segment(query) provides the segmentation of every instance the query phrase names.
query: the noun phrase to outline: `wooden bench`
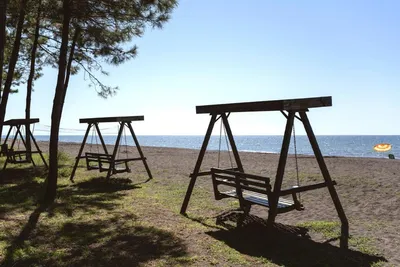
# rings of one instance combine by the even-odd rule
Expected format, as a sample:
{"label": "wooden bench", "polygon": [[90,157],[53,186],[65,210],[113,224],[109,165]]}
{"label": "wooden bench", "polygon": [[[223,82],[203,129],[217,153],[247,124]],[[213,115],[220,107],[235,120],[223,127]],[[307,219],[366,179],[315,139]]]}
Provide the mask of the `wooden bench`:
{"label": "wooden bench", "polygon": [[[20,150],[16,151],[13,149],[9,149],[7,144],[2,144],[1,147],[1,154],[7,156],[7,161],[10,163],[16,164],[21,163],[30,163],[31,161],[28,156],[28,154],[29,152],[25,150]],[[30,152],[31,155],[34,152]]]}
{"label": "wooden bench", "polygon": [[[111,165],[112,161],[112,155],[107,154],[97,153],[86,152],[85,155],[87,170],[92,170],[97,169],[101,172],[108,171]],[[114,160],[114,164],[113,173],[118,173],[129,172],[131,171],[128,165],[128,163],[129,159],[121,159],[117,160]]]}
{"label": "wooden bench", "polygon": [[[211,173],[213,184],[215,199],[219,200],[224,198],[231,197],[238,199],[241,207],[247,214],[250,210],[253,204],[260,205],[268,208],[270,207],[269,198],[275,196],[271,189],[270,178],[262,176],[244,173],[239,171],[225,170],[216,168],[212,168]],[[279,193],[279,199],[277,209],[278,213],[282,213],[294,210],[303,210],[304,208],[298,200],[296,194],[291,192],[287,193],[283,191]],[[293,200],[282,198],[283,195],[292,195]],[[224,186],[229,189],[226,191],[221,191],[219,186]]]}

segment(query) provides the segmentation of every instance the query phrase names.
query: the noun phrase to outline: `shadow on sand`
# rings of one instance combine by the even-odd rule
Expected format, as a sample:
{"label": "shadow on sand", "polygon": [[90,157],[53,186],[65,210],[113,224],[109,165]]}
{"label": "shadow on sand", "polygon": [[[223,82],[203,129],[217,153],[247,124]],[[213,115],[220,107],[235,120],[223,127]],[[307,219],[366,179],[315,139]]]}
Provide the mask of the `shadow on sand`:
{"label": "shadow on sand", "polygon": [[308,236],[306,228],[286,225],[276,223],[273,230],[267,232],[265,220],[253,215],[247,216],[244,220],[243,226],[239,228],[235,226],[241,214],[235,211],[230,211],[217,216],[217,223],[224,226],[226,229],[206,232],[207,234],[218,240],[222,241],[229,246],[241,253],[257,257],[262,257],[278,265],[291,266],[371,266],[374,262],[387,261],[382,257],[366,254],[356,251],[350,250],[343,250],[337,247],[327,243],[319,243],[312,240]]}

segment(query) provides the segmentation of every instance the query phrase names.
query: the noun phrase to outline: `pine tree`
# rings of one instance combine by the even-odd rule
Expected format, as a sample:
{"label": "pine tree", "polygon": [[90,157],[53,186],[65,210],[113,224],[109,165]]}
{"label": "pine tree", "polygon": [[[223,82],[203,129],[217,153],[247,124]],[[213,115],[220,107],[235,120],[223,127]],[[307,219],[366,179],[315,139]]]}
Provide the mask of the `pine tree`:
{"label": "pine tree", "polygon": [[[85,71],[101,97],[107,97],[114,94],[117,88],[104,85],[93,73],[97,71],[107,74],[103,69],[102,61],[114,65],[119,65],[136,56],[138,48],[134,45],[128,48],[123,48],[135,37],[141,37],[147,27],[160,28],[169,18],[172,11],[177,4],[176,0],[67,0],[63,0],[61,14],[63,18],[62,23],[57,23],[58,14],[52,14],[52,24],[48,26],[47,31],[53,34],[45,49],[54,58],[58,57],[58,79],[53,103],[51,131],[49,149],[49,169],[46,192],[44,198],[45,203],[52,203],[56,197],[58,160],[57,162],[59,129],[65,97],[67,92],[69,77],[81,70]],[[61,24],[61,35],[56,33],[59,29]],[[59,48],[55,45],[59,43]]]}

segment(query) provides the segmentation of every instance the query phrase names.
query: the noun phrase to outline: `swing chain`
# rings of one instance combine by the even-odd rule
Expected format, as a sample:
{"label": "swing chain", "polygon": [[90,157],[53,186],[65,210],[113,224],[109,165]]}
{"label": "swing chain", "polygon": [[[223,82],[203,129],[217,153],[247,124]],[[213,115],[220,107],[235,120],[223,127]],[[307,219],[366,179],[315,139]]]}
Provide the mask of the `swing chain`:
{"label": "swing chain", "polygon": [[[300,185],[299,173],[298,162],[297,151],[296,134],[295,129],[295,125],[293,122],[293,140],[295,156],[295,165],[296,169],[297,187],[301,186]],[[298,196],[299,201],[301,201],[301,195],[299,191]]]}

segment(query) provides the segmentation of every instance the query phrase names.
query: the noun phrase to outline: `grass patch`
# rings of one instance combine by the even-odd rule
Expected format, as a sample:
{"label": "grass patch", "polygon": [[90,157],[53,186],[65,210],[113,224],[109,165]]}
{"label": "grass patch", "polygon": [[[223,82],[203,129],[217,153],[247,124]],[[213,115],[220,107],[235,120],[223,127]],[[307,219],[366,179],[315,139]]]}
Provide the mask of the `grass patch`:
{"label": "grass patch", "polygon": [[302,227],[304,227],[312,231],[322,234],[324,238],[329,239],[334,238],[340,236],[340,225],[338,222],[322,221],[313,221],[311,222],[307,222],[298,224],[297,226]]}
{"label": "grass patch", "polygon": [[[298,224],[298,226],[307,228],[312,231],[322,234],[325,239],[332,239],[340,237],[340,223],[336,222],[326,221],[314,221],[312,222],[307,222]],[[354,237],[350,236],[349,241],[349,245],[355,248],[361,252],[370,255],[377,255],[379,254],[377,249],[372,238],[368,237]]]}

